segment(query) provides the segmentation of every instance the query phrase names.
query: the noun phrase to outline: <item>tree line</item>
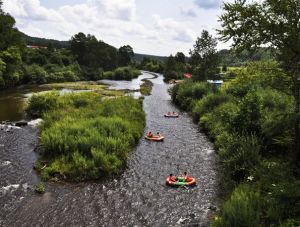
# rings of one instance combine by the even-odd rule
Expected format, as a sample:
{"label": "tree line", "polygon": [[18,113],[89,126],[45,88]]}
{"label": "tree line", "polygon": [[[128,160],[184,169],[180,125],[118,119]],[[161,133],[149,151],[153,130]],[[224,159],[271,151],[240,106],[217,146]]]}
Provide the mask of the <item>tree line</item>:
{"label": "tree line", "polygon": [[[105,71],[113,71],[120,67],[115,78],[120,79],[130,79],[137,76],[132,60],[134,53],[132,47],[128,45],[122,46],[118,49],[98,39],[93,35],[81,33],[76,34],[67,42],[61,42],[53,40],[49,40],[45,46],[45,39],[31,38],[26,36],[15,27],[15,19],[10,15],[2,10],[2,1],[0,1],[0,89],[10,88],[22,84],[37,84],[68,81],[89,80],[98,80],[113,74],[104,74]],[[35,48],[29,48],[25,45],[35,45]]]}

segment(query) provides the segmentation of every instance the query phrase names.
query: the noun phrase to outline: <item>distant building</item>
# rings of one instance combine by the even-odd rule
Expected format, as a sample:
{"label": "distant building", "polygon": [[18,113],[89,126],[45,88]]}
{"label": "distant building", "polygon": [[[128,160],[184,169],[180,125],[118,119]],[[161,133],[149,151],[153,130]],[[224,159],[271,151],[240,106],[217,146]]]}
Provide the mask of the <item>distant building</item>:
{"label": "distant building", "polygon": [[47,47],[45,46],[31,45],[27,45],[27,48],[34,49],[47,49]]}
{"label": "distant building", "polygon": [[218,88],[221,87],[221,86],[223,82],[223,80],[207,80],[208,84],[209,83],[215,84]]}

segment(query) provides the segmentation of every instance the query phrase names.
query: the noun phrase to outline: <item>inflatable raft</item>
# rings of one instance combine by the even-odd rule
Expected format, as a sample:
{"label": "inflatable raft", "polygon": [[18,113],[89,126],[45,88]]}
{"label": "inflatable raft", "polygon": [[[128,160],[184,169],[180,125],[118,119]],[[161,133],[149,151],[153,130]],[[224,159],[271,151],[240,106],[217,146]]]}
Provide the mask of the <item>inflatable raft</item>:
{"label": "inflatable raft", "polygon": [[164,117],[173,118],[178,118],[179,116],[179,114],[177,113],[173,113],[175,114],[164,114]]}
{"label": "inflatable raft", "polygon": [[164,139],[164,137],[162,136],[158,136],[154,135],[150,137],[149,136],[145,136],[145,139],[153,141],[163,141]]}
{"label": "inflatable raft", "polygon": [[195,178],[191,177],[189,177],[186,179],[183,177],[178,177],[177,176],[176,181],[174,181],[170,178],[172,177],[168,177],[166,180],[166,184],[170,186],[192,186],[196,185],[196,181]]}

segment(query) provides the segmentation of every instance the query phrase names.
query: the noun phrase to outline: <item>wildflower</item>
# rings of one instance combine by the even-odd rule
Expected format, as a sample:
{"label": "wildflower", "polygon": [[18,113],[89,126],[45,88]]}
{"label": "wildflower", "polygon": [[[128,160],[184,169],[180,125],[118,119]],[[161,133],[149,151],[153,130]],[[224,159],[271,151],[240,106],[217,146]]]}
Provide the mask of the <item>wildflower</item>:
{"label": "wildflower", "polygon": [[253,176],[249,176],[247,179],[247,180],[252,181],[253,181],[254,177]]}

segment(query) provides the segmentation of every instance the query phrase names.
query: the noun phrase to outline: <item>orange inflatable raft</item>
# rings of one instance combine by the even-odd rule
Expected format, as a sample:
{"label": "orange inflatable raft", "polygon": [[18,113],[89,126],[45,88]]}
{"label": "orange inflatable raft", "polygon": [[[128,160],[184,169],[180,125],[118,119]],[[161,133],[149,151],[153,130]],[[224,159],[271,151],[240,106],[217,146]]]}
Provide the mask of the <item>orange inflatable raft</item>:
{"label": "orange inflatable raft", "polygon": [[[172,179],[169,175],[166,180],[166,184],[170,186],[195,186],[196,184],[196,179],[192,177],[188,177],[186,178],[182,177],[178,177],[177,176],[176,181],[172,180]],[[174,180],[174,177],[173,178]]]}
{"label": "orange inflatable raft", "polygon": [[164,139],[164,137],[162,136],[158,136],[154,135],[150,137],[149,136],[145,136],[145,139],[153,141],[163,141]]}
{"label": "orange inflatable raft", "polygon": [[164,117],[171,118],[178,118],[179,116],[179,114],[177,113],[169,113],[171,114],[166,113],[165,115],[164,113]]}

